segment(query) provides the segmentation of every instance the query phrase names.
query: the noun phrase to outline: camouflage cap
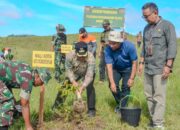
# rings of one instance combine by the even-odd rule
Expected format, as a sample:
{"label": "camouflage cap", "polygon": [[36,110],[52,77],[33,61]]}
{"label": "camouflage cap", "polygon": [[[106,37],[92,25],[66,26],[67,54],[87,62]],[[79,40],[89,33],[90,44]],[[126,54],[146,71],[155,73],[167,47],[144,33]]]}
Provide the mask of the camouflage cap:
{"label": "camouflage cap", "polygon": [[60,24],[57,24],[56,26],[56,30],[62,32],[66,31],[65,30],[65,29],[64,25]]}
{"label": "camouflage cap", "polygon": [[108,19],[104,19],[102,24],[103,26],[106,25],[110,25],[110,21]]}
{"label": "camouflage cap", "polygon": [[51,75],[48,69],[42,68],[38,68],[36,69],[42,81],[43,81],[46,85],[51,78]]}

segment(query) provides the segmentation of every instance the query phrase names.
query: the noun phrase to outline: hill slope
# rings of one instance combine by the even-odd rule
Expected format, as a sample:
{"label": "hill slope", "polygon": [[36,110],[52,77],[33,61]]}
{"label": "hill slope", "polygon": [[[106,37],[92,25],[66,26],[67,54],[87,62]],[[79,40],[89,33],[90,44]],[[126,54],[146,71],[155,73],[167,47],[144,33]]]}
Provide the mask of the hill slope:
{"label": "hill slope", "polygon": [[[98,71],[98,64],[99,62],[97,57],[97,70],[95,83],[96,95],[96,102],[97,116],[92,119],[86,117],[78,123],[77,121],[65,122],[61,118],[57,118],[57,117],[50,109],[54,101],[57,92],[58,84],[53,78],[49,83],[46,88],[45,101],[45,129],[56,130],[73,130],[77,129],[82,130],[129,130],[133,129],[142,130],[146,129],[147,124],[149,119],[148,118],[147,104],[146,103],[143,91],[143,79],[137,76],[134,85],[132,89],[132,93],[138,98],[141,103],[142,111],[141,117],[141,121],[139,127],[135,128],[131,127],[126,124],[121,122],[118,116],[114,112],[115,102],[112,96],[108,87],[108,83],[106,82],[102,84],[98,83],[99,76]],[[25,61],[30,64],[32,59],[32,50],[42,50],[49,51],[51,47],[51,37],[49,36],[40,37],[36,36],[30,37],[9,37],[0,39],[0,48],[5,47],[10,47],[15,55],[15,59]],[[180,105],[179,101],[180,93],[180,86],[179,88],[180,81],[178,78],[180,71],[180,65],[179,46],[178,49],[178,53],[174,67],[173,73],[168,81],[167,98],[167,103],[165,119],[166,121],[166,126],[168,130],[179,130],[180,126],[179,121],[180,123]],[[38,117],[37,117],[39,98],[39,88],[34,88],[32,93],[31,100],[31,120],[36,126]],[[15,130],[24,129],[23,119],[18,119],[10,129]],[[75,33],[74,35],[68,35],[68,44],[72,43],[78,39],[78,37]],[[73,100],[74,96],[72,93],[67,100],[67,104],[71,105]],[[96,37],[98,42],[100,37],[99,33],[93,33]],[[128,39],[135,42],[135,37],[131,36],[128,36]],[[19,90],[14,90],[18,99]],[[86,101],[86,96],[85,91],[83,97]],[[178,43],[180,43],[180,39],[178,39]],[[140,51],[138,48],[138,54]]]}

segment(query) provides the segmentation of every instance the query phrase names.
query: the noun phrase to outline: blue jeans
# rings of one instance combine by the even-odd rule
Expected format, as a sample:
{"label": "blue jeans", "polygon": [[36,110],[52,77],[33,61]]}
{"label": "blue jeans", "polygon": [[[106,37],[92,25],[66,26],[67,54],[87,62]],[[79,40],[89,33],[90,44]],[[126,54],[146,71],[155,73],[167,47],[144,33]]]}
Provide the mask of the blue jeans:
{"label": "blue jeans", "polygon": [[[125,96],[130,94],[130,89],[127,84],[128,81],[130,77],[131,73],[131,68],[127,68],[127,69],[122,70],[124,71],[120,71],[113,69],[113,78],[116,85],[116,88],[117,92],[115,93],[111,91],[114,97],[117,104],[119,104],[122,98],[125,97]],[[121,106],[124,107],[126,106],[128,98],[126,98],[121,102]],[[120,90],[119,83],[122,78],[122,83],[121,88]],[[110,83],[109,86],[110,88]]]}

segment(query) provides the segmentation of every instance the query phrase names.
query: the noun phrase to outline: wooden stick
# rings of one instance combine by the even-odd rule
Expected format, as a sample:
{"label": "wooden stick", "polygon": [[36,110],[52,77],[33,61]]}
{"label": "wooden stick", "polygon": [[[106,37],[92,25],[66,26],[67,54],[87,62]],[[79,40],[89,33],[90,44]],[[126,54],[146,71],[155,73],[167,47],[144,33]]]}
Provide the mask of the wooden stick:
{"label": "wooden stick", "polygon": [[37,126],[38,130],[43,130],[43,119],[44,105],[44,99],[45,87],[43,84],[40,88],[40,98],[39,111],[39,116],[38,125]]}

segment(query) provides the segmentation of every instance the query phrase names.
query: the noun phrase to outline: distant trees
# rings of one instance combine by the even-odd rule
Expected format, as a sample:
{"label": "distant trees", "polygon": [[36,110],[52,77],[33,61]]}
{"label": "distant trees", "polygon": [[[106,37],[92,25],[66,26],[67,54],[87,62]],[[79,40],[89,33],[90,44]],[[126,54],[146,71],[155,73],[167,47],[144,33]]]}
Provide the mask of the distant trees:
{"label": "distant trees", "polygon": [[7,36],[8,37],[24,37],[37,36],[35,35],[23,34],[18,35],[12,34]]}

